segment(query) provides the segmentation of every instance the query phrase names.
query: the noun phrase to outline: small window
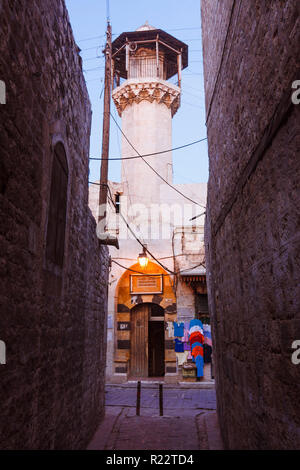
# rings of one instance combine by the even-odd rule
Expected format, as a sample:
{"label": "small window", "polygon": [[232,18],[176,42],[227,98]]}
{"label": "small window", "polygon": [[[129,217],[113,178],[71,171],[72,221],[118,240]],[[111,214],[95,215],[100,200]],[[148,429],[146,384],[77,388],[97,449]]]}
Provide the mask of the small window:
{"label": "small window", "polygon": [[196,308],[199,313],[204,314],[208,314],[209,311],[208,306],[208,299],[207,294],[197,294],[196,299]]}
{"label": "small window", "polygon": [[119,215],[120,211],[121,204],[120,199],[120,195],[118,192],[115,196],[115,201],[116,213],[118,213]]}
{"label": "small window", "polygon": [[67,202],[68,170],[67,161],[64,146],[59,142],[55,147],[53,160],[51,182],[51,187],[49,208],[48,217],[47,237],[46,248],[46,257],[48,260],[61,267],[63,266],[64,255],[66,216]]}

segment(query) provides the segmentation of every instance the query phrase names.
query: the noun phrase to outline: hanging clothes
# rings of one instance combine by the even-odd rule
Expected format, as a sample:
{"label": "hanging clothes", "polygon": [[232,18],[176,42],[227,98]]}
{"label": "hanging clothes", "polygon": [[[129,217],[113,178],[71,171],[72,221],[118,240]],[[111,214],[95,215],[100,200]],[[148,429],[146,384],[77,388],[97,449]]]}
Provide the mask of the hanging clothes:
{"label": "hanging clothes", "polygon": [[191,347],[191,353],[193,361],[196,363],[197,371],[197,377],[203,377],[203,366],[204,362],[203,358],[204,352],[203,353],[204,334],[203,325],[201,321],[197,319],[190,320],[189,331],[189,339]]}
{"label": "hanging clothes", "polygon": [[175,337],[174,336],[174,327],[173,322],[169,321],[168,320],[167,325],[168,337],[171,338]]}
{"label": "hanging clothes", "polygon": [[186,352],[176,352],[177,362],[178,360],[178,366],[182,366],[187,360],[188,356],[188,351],[184,351]]}
{"label": "hanging clothes", "polygon": [[180,323],[180,324],[176,322],[174,322],[174,336],[177,337],[183,337],[184,335],[184,323]]}
{"label": "hanging clothes", "polygon": [[209,325],[203,325],[204,335],[204,343],[210,345],[208,346],[212,346],[211,331],[211,326]]}
{"label": "hanging clothes", "polygon": [[192,355],[196,361],[197,356],[199,356],[200,355],[203,359],[203,347],[201,346],[196,346],[192,351]]}
{"label": "hanging clothes", "polygon": [[196,342],[191,345],[191,350],[193,354],[194,349],[198,347],[201,347],[203,350],[203,344],[199,342]]}
{"label": "hanging clothes", "polygon": [[189,329],[184,328],[184,331],[183,340],[185,343],[189,342]]}
{"label": "hanging clothes", "polygon": [[199,378],[203,377],[203,357],[200,355],[198,355],[195,360],[196,365],[197,369],[197,377],[199,377]]}
{"label": "hanging clothes", "polygon": [[212,351],[212,347],[205,343],[204,342],[203,351],[204,363],[207,364],[213,362],[211,361]]}
{"label": "hanging clothes", "polygon": [[180,340],[176,338],[175,339],[175,352],[182,353],[184,352],[184,343]]}
{"label": "hanging clothes", "polygon": [[203,330],[200,325],[197,325],[193,326],[191,329],[190,327],[189,333],[190,335],[194,333],[195,332],[201,332],[202,334],[204,333]]}
{"label": "hanging clothes", "polygon": [[191,336],[190,334],[190,344],[191,344],[196,341],[198,341],[202,343],[203,343],[204,339],[204,337],[201,332],[194,332],[194,334],[193,332]]}
{"label": "hanging clothes", "polygon": [[195,326],[200,326],[200,329],[201,327],[203,331],[203,325],[201,321],[197,319],[194,319],[190,321],[189,327],[190,329]]}

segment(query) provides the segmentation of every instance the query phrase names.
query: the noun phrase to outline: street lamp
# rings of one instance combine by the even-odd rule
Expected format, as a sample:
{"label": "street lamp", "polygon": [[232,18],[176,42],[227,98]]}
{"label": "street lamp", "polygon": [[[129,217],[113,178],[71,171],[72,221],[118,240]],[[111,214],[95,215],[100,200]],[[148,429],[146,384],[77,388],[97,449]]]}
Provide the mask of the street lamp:
{"label": "street lamp", "polygon": [[143,246],[143,251],[138,257],[138,261],[141,268],[144,269],[147,267],[149,260],[147,256],[146,248],[144,247]]}

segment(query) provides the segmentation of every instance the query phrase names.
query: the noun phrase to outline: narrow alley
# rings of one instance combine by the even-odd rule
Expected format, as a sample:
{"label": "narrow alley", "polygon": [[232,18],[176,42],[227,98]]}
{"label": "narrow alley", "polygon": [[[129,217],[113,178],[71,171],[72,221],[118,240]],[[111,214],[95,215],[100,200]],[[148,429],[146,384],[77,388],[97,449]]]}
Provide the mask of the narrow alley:
{"label": "narrow alley", "polygon": [[130,453],[130,458],[155,451],[191,452],[196,467],[204,466],[203,460],[230,454],[214,450],[249,452],[300,450],[300,0],[129,0],[0,0],[0,451],[39,451],[94,455],[100,466],[107,456]]}
{"label": "narrow alley", "polygon": [[89,450],[145,450],[149,449],[156,450],[223,450],[216,412],[216,398],[214,389],[203,389],[187,387],[164,386],[164,403],[163,416],[160,416],[159,397],[159,391],[158,384],[152,384],[142,383],[141,404],[140,416],[136,416],[136,399],[137,393],[136,384],[116,385],[106,385],[106,412],[105,417],[88,447]]}

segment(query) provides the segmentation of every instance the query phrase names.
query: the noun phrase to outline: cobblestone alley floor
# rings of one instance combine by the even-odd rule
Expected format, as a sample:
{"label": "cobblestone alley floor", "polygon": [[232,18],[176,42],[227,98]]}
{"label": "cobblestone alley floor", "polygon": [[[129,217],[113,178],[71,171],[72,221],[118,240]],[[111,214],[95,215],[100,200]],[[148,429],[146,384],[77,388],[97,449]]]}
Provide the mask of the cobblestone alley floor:
{"label": "cobblestone alley floor", "polygon": [[157,384],[142,384],[140,416],[136,416],[136,387],[123,385],[106,385],[106,415],[87,449],[92,450],[195,450],[222,449],[222,444],[219,432],[216,410],[216,399],[214,390],[205,390],[197,388],[181,388],[177,386],[164,386],[164,415],[159,417],[159,393]]}

